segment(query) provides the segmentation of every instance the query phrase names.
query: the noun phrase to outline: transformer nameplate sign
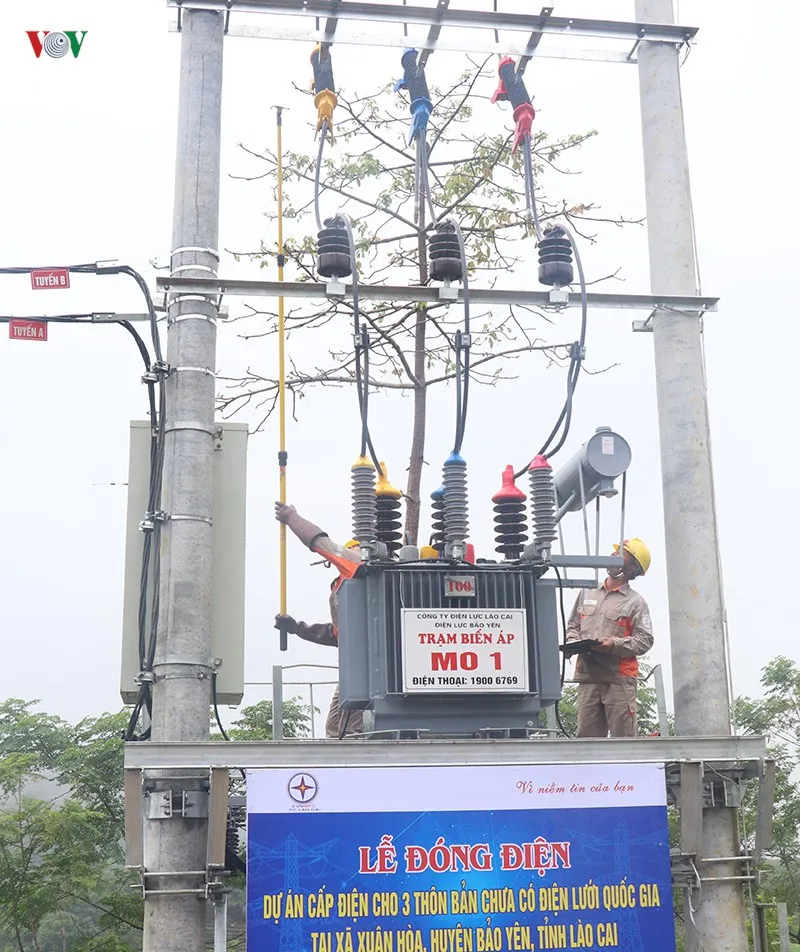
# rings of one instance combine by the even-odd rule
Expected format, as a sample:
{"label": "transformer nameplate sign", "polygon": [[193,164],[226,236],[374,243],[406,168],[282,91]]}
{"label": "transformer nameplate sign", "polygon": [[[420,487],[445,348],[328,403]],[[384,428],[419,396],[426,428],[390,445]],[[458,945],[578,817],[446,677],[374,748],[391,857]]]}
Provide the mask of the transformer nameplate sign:
{"label": "transformer nameplate sign", "polygon": [[525,611],[518,609],[458,609],[450,610],[428,609],[404,609],[402,615],[403,692],[407,694],[518,694],[529,690],[528,655]]}

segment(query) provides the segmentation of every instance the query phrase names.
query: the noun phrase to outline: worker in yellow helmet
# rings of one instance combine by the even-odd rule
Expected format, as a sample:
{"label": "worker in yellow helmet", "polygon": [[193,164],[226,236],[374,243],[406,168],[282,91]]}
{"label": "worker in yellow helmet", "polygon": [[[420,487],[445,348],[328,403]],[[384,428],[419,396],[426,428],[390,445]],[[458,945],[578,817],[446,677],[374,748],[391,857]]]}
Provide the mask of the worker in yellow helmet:
{"label": "worker in yellow helmet", "polygon": [[[337,569],[337,576],[331,584],[330,604],[331,622],[311,624],[296,620],[290,616],[275,616],[275,628],[281,628],[309,642],[338,648],[338,591],[344,581],[352,577],[361,563],[360,548],[357,540],[350,540],[344,547],[332,541],[322,529],[299,515],[295,507],[275,502],[276,519],[287,526],[304,545]],[[331,703],[326,723],[326,737],[338,739],[343,733],[349,735],[363,733],[363,711],[341,711],[339,704],[339,689],[337,684]]]}
{"label": "worker in yellow helmet", "polygon": [[[654,643],[650,611],[644,598],[630,587],[629,582],[639,576],[644,576],[651,565],[651,554],[641,539],[633,538],[623,542],[623,566],[609,570],[603,586],[595,590],[583,590],[577,599],[568,622],[566,634],[567,643],[587,640],[596,642],[589,650],[576,656],[575,679],[578,683],[578,737],[626,737],[636,735],[638,658],[646,653]],[[614,553],[619,554],[619,545],[614,545]]]}

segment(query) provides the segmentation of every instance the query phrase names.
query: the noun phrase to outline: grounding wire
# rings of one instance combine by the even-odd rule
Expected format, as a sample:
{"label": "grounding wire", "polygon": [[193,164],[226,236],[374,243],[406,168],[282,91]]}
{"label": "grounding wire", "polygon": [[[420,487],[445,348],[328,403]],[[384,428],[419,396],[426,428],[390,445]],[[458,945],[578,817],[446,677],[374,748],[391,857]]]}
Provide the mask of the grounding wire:
{"label": "grounding wire", "polygon": [[[340,212],[347,233],[352,267],[352,290],[354,325],[355,363],[356,386],[362,425],[360,457],[366,456],[367,448],[378,473],[382,470],[368,429],[368,404],[369,368],[368,347],[362,345],[362,331],[359,307],[359,291],[355,245],[349,216]],[[362,377],[362,352],[365,360],[364,372]]]}
{"label": "grounding wire", "polygon": [[322,124],[315,171],[314,194],[314,208],[317,227],[318,231],[322,231],[323,227],[319,208],[321,167],[325,141],[329,125],[328,120],[324,119]]}

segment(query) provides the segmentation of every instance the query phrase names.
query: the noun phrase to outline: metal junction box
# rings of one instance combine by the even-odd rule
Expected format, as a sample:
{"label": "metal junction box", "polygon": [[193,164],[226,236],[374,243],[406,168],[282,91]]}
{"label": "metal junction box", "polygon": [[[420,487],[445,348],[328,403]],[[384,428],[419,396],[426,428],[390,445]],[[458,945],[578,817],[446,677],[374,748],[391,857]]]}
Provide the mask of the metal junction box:
{"label": "metal junction box", "polygon": [[339,636],[340,702],[343,709],[371,709],[374,717],[374,730],[428,730],[438,733],[464,734],[488,730],[525,730],[538,725],[540,709],[557,701],[561,697],[559,638],[557,622],[557,581],[537,578],[541,566],[482,564],[458,565],[430,562],[392,564],[364,563],[354,578],[343,583],[339,595]]}
{"label": "metal junction box", "polygon": [[[246,522],[246,473],[248,424],[224,422],[218,424],[220,435],[215,439],[213,459],[214,497],[213,501],[212,566],[212,640],[211,661],[218,663],[217,694],[219,703],[233,705],[241,703],[244,688],[245,558]],[[139,672],[138,651],[138,613],[141,567],[144,538],[138,526],[147,511],[151,429],[148,421],[131,421],[130,443],[121,676],[121,694],[124,704],[134,703],[138,692],[134,679]],[[152,598],[152,576],[147,603]]]}

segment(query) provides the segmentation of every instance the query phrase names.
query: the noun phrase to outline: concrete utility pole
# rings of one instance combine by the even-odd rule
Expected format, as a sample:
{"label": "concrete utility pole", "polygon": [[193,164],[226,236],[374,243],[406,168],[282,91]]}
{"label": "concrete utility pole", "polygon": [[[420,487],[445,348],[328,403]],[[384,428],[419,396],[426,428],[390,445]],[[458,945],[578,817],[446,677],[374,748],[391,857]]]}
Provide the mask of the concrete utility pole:
{"label": "concrete utility pole", "polygon": [[[152,740],[198,742],[209,738],[211,626],[213,462],[217,308],[214,301],[186,295],[171,302],[168,312],[168,364],[166,431],[162,507],[167,517],[162,529],[160,609],[154,672]],[[182,13],[181,67],[171,274],[207,278],[218,273],[218,243],[221,103],[224,13],[186,9]],[[205,948],[206,902],[202,900],[206,867],[207,797],[201,792],[202,778],[163,774],[157,790],[172,791],[172,817],[145,819],[145,877],[144,952],[199,952]],[[150,796],[150,818],[163,797]]]}
{"label": "concrete utility pole", "polygon": [[[700,319],[696,315],[664,311],[655,315],[653,327],[663,489],[675,716],[678,735],[730,735],[730,705],[709,441],[709,425],[702,360]],[[680,89],[679,50],[674,44],[644,42],[638,52],[651,284],[653,294],[692,294],[696,292],[696,267],[692,229],[690,188]],[[744,896],[739,882],[703,883],[700,907],[686,918],[687,951],[747,952]],[[703,857],[734,857],[739,851],[735,809],[716,808],[703,810]],[[636,0],[636,22],[673,24],[672,0]],[[702,876],[728,877],[741,874],[735,863],[715,863],[703,866]]]}

